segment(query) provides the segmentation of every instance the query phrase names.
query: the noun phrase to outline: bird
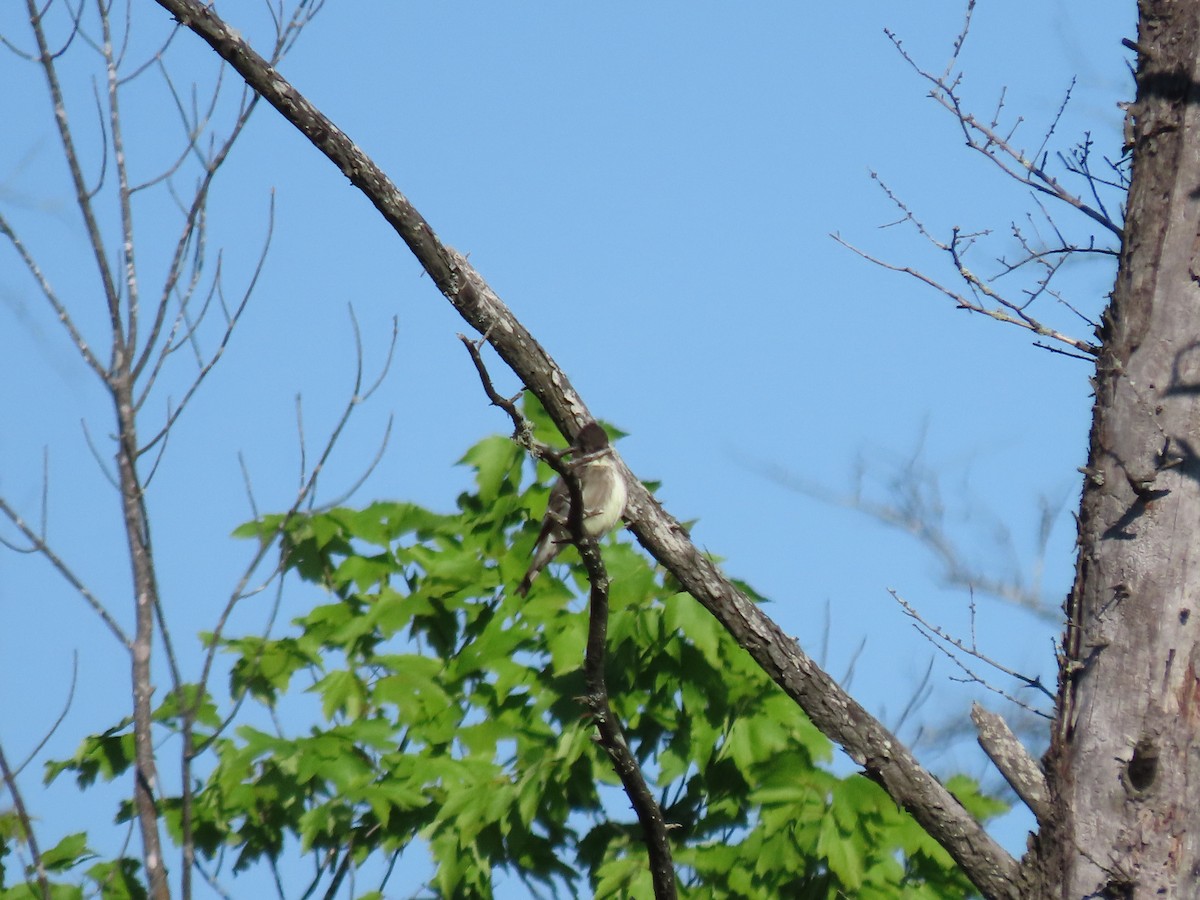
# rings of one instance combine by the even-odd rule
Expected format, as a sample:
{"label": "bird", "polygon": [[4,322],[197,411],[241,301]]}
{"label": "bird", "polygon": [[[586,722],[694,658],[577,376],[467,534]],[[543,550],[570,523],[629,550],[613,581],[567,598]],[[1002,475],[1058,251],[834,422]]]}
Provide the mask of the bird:
{"label": "bird", "polygon": [[[578,481],[583,504],[583,529],[590,537],[597,538],[612,530],[622,517],[627,497],[625,483],[612,457],[609,439],[602,426],[595,422],[590,422],[579,431],[571,450],[574,459],[569,465]],[[571,493],[566,481],[560,476],[551,490],[547,509],[529,567],[516,591],[517,596],[524,597],[538,573],[572,541],[570,527]]]}

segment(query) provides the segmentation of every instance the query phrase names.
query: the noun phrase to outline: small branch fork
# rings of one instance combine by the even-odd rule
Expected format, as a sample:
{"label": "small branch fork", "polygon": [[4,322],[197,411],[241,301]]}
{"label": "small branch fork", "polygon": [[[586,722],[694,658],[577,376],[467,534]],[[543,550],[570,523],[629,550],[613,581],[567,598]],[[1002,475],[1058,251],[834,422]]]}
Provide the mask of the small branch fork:
{"label": "small branch fork", "polygon": [[1004,105],[1003,92],[990,122],[985,122],[966,111],[957,92],[963,76],[954,70],[969,31],[975,0],[970,0],[964,24],[954,44],[952,55],[945,70],[940,75],[929,72],[920,66],[905,49],[895,32],[885,28],[885,33],[902,57],[918,75],[932,85],[929,96],[954,115],[961,127],[968,147],[984,155],[1008,175],[1038,192],[1052,197],[1076,209],[1109,231],[1119,239],[1123,233],[1122,226],[1110,217],[1101,202],[1093,207],[1068,190],[1045,169],[1046,146],[1057,128],[1069,100],[1073,82],[1037,150],[1029,157],[1012,142],[1022,119],[1018,118],[1007,134],[1001,134],[999,121]]}
{"label": "small branch fork", "polygon": [[587,694],[583,699],[597,728],[597,740],[609,756],[641,824],[648,852],[655,897],[661,900],[678,896],[666,822],[660,809],[629,746],[619,719],[611,708],[606,683],[606,640],[609,611],[609,581],[597,540],[587,534],[583,526],[584,513],[581,489],[572,464],[563,459],[570,451],[558,451],[532,439],[531,424],[521,415],[514,398],[505,398],[496,391],[481,355],[486,339],[472,340],[459,333],[459,338],[469,352],[489,401],[507,414],[514,424],[514,439],[552,467],[568,486],[571,494],[570,514],[567,524],[587,572],[590,586],[588,635],[584,665]]}
{"label": "small branch fork", "polygon": [[[1001,716],[976,703],[972,705],[971,718],[976,728],[978,743],[1009,784],[1042,825],[1051,821],[1052,807],[1044,773]],[[891,594],[907,615],[914,620],[914,627],[937,649],[945,655],[967,675],[961,680],[982,685],[1025,710],[1043,718],[1053,718],[1044,712],[1018,699],[1011,694],[990,684],[971,669],[951,649],[974,658],[991,667],[1054,699],[1054,695],[1041,682],[1040,678],[1023,675],[991,658],[979,650],[975,634],[975,619],[976,611],[973,593],[971,604],[971,638],[969,644],[924,619],[911,605],[892,589]]]}
{"label": "small branch fork", "polygon": [[1019,681],[1026,687],[1036,689],[1052,700],[1056,695],[1044,686],[1039,677],[1024,675],[985,654],[979,649],[975,638],[974,627],[976,610],[973,595],[970,608],[972,635],[969,644],[963,640],[952,636],[941,627],[929,622],[893,589],[888,591],[907,615],[914,620],[914,628],[937,649],[949,658],[965,674],[961,681],[979,684],[1029,712],[1046,719],[1053,719],[1051,715],[1017,698],[1010,693],[991,684],[964,663],[950,648],[975,659],[994,669]]}
{"label": "small branch fork", "polygon": [[[957,227],[953,228],[949,242],[936,239],[924,225],[873,171],[870,176],[879,183],[883,191],[902,213],[901,222],[908,222],[932,245],[949,256],[957,273],[966,285],[966,293],[948,286],[922,271],[909,266],[890,263],[845,240],[837,232],[831,235],[835,241],[870,262],[883,268],[908,275],[924,283],[953,300],[958,308],[983,315],[1027,330],[1036,335],[1069,346],[1073,351],[1060,351],[1076,358],[1091,360],[1098,354],[1098,346],[1047,326],[1027,311],[1030,303],[1040,295],[1049,292],[1049,281],[1059,269],[1068,249],[1054,250],[1061,257],[1046,267],[1046,272],[1036,286],[1020,304],[1000,294],[994,287],[966,265],[965,255],[983,234],[965,234]],[[1005,264],[1010,272],[1026,262],[1034,261],[1037,257],[1033,254],[1022,263]]]}
{"label": "small branch fork", "polygon": [[[911,224],[923,238],[949,257],[966,290],[954,288],[913,267],[889,263],[834,234],[833,239],[871,263],[915,278],[955,301],[957,307],[1023,328],[1050,342],[1035,341],[1035,346],[1075,358],[1092,360],[1098,355],[1098,345],[1051,327],[1028,312],[1032,303],[1043,295],[1052,297],[1093,328],[1097,326],[1050,285],[1068,258],[1082,253],[1116,258],[1115,248],[1097,245],[1095,237],[1076,242],[1064,236],[1040,198],[1049,197],[1073,209],[1120,241],[1124,228],[1110,212],[1103,196],[1105,192],[1122,193],[1128,184],[1127,159],[1105,160],[1113,175],[1104,178],[1093,169],[1094,144],[1089,133],[1068,155],[1054,154],[1067,173],[1083,179],[1089,199],[1068,189],[1046,168],[1051,156],[1046,148],[1060,124],[1074,88],[1073,82],[1035,150],[1029,154],[1015,143],[1016,132],[1024,120],[1018,117],[1010,128],[999,123],[1006,103],[1003,91],[990,119],[981,119],[965,109],[960,93],[962,74],[955,71],[969,31],[975,2],[969,0],[964,24],[953,45],[951,58],[941,74],[926,70],[915,61],[892,30],[884,31],[906,63],[931,86],[929,96],[956,118],[968,147],[984,156],[1008,176],[1032,191],[1039,216],[1027,215],[1027,225],[1012,224],[1011,232],[1021,251],[1015,259],[998,258],[999,273],[986,279],[967,266],[966,254],[987,231],[966,233],[954,227],[948,240],[935,238],[873,171],[871,175],[902,214],[898,223]],[[1021,289],[1019,300],[1001,293],[992,282],[1027,266],[1037,271],[1033,285]]]}

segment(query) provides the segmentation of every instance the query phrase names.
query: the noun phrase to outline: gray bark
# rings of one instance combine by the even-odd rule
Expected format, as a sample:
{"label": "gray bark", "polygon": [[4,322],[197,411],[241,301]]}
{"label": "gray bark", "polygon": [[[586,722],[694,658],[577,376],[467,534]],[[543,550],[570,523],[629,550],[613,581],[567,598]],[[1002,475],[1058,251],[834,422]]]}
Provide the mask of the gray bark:
{"label": "gray bark", "polygon": [[1133,108],[1134,165],[1118,279],[1100,332],[1104,344],[1094,383],[1096,399],[1080,521],[1076,580],[1069,599],[1057,722],[1045,765],[1055,814],[1037,839],[1045,896],[1135,898],[1200,897],[1200,779],[1189,778],[1192,759],[1200,760],[1200,515],[1200,206],[1199,4],[1147,0],[1139,5],[1138,98]]}
{"label": "gray bark", "polygon": [[985,709],[976,702],[971,709],[971,718],[977,729],[979,744],[1019,797],[1034,814],[1039,824],[1050,820],[1052,813],[1044,773],[1009,727],[1002,717]]}

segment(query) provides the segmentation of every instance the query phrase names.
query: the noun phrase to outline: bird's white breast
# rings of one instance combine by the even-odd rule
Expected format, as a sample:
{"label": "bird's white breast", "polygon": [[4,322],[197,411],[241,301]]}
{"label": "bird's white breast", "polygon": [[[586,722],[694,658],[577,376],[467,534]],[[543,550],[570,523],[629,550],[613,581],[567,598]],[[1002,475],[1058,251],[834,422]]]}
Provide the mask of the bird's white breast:
{"label": "bird's white breast", "polygon": [[601,459],[588,465],[589,470],[585,479],[585,486],[591,488],[594,484],[597,489],[585,491],[584,502],[584,529],[593,537],[603,535],[614,528],[623,514],[627,498],[626,487],[611,459]]}

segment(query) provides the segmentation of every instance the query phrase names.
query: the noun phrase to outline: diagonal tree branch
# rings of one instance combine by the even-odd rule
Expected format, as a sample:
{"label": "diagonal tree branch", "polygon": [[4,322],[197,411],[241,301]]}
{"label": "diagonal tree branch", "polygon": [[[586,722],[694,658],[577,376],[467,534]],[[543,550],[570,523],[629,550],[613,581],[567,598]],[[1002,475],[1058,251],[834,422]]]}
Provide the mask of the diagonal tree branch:
{"label": "diagonal tree branch", "polygon": [[[683,528],[617,458],[628,483],[629,498],[626,514],[639,541],[706,607],[825,734],[835,741],[948,851],[986,897],[1019,898],[1020,865],[996,843],[945,788],[919,764],[904,745],[845,692],[696,548]],[[429,225],[379,167],[207,6],[195,0],[157,0],[158,4],[204,40],[360,189],[394,228],[460,315],[477,330],[541,401],[563,434],[573,434],[592,417],[568,378],[461,254],[442,243]]]}
{"label": "diagonal tree branch", "polygon": [[20,824],[24,839],[30,850],[40,894],[43,900],[51,900],[52,894],[43,857],[40,851],[37,839],[32,826],[32,820],[26,809],[22,794],[16,782],[15,776],[9,766],[2,748],[0,746],[0,779],[7,788]]}
{"label": "diagonal tree branch", "polygon": [[1046,783],[1045,774],[1000,715],[985,709],[979,703],[973,703],[970,717],[977,728],[979,744],[1023,802],[1034,814],[1039,823],[1049,821],[1053,814],[1053,806]]}
{"label": "diagonal tree branch", "polygon": [[29,542],[30,547],[42,555],[79,594],[87,604],[101,619],[111,632],[126,650],[132,650],[132,640],[104,605],[86,585],[52,548],[41,534],[34,530],[14,508],[4,498],[0,496],[0,513],[7,517]]}

